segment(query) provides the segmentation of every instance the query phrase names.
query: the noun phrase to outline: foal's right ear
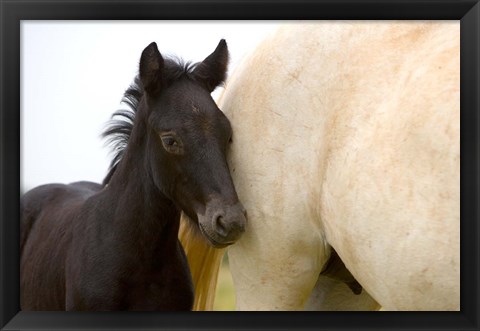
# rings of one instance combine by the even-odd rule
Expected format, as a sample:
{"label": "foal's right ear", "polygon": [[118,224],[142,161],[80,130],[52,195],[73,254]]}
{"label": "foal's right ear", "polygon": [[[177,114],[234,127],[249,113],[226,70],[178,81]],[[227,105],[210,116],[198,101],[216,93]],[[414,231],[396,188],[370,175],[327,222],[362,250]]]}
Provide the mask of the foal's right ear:
{"label": "foal's right ear", "polygon": [[211,92],[220,84],[225,80],[227,72],[227,68],[229,60],[229,54],[227,45],[225,40],[221,39],[218,45],[213,53],[212,53],[206,58],[194,69],[193,74],[199,82],[203,83],[209,92]]}
{"label": "foal's right ear", "polygon": [[140,79],[143,85],[144,89],[148,94],[153,95],[157,94],[160,90],[162,85],[162,73],[164,65],[164,60],[159,51],[155,42],[150,43],[143,51],[141,56],[139,69]]}

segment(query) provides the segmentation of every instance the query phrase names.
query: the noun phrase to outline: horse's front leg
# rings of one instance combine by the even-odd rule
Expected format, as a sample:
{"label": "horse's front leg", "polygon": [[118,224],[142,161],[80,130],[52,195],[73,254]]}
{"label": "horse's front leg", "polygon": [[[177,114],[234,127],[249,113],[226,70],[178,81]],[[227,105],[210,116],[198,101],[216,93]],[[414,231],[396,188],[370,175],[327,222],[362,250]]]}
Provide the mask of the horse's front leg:
{"label": "horse's front leg", "polygon": [[127,309],[123,299],[124,294],[119,293],[118,289],[112,288],[94,283],[87,287],[67,287],[66,294],[65,311],[118,311]]}
{"label": "horse's front leg", "polygon": [[240,241],[228,250],[231,271],[236,291],[236,310],[302,310],[304,307],[321,271],[322,267],[328,256],[328,248],[319,237],[316,231],[308,226],[308,222],[299,227],[298,220],[276,219],[266,220],[262,219],[252,209],[249,215],[249,228]]}
{"label": "horse's front leg", "polygon": [[66,271],[65,296],[65,311],[109,311],[126,310],[125,297],[128,293],[127,289],[121,283],[112,268],[105,267],[103,268],[99,265],[95,267],[85,268],[85,264],[75,263],[67,263]]}

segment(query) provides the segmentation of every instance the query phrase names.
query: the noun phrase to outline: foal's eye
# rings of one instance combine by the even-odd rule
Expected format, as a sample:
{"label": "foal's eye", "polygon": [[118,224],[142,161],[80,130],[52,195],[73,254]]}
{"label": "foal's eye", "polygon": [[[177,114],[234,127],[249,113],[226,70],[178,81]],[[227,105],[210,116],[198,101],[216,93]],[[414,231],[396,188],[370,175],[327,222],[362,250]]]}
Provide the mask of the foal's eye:
{"label": "foal's eye", "polygon": [[175,136],[171,135],[163,135],[159,138],[161,138],[162,144],[166,151],[175,154],[182,154],[183,152],[182,146],[179,140]]}
{"label": "foal's eye", "polygon": [[161,138],[164,145],[165,145],[170,147],[178,145],[177,141],[171,136],[166,136]]}

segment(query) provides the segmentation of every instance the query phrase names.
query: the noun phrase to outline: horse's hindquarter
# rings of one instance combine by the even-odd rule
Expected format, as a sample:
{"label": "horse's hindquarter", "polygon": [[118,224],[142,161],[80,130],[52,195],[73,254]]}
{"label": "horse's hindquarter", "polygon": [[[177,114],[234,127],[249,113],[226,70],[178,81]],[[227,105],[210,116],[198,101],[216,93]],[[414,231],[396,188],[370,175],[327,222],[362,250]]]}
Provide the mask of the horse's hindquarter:
{"label": "horse's hindquarter", "polygon": [[431,23],[408,26],[401,24],[368,35],[368,47],[354,47],[347,49],[350,65],[340,66],[339,77],[345,76],[338,93],[332,92],[330,98],[346,100],[335,111],[331,134],[328,140],[329,147],[321,198],[321,217],[329,243],[335,248],[348,268],[357,279],[386,309],[403,310],[459,310],[459,304],[459,67],[459,23],[444,23],[437,24]]}
{"label": "horse's hindquarter", "polygon": [[328,22],[286,26],[265,42],[237,69],[228,83],[220,105],[231,121],[234,134],[230,162],[237,191],[248,212],[250,221],[244,237],[229,250],[231,268],[237,291],[237,309],[301,309],[329,253],[323,235],[335,248],[357,280],[387,309],[458,309],[459,291],[459,22],[419,23]]}

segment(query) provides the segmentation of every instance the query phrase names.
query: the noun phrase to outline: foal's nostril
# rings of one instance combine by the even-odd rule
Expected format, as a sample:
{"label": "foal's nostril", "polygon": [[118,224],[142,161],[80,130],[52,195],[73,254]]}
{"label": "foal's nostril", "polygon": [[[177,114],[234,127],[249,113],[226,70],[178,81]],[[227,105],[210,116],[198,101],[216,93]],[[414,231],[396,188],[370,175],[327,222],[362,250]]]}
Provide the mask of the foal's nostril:
{"label": "foal's nostril", "polygon": [[225,222],[223,214],[219,213],[218,214],[214,216],[214,222],[215,228],[217,233],[224,237],[227,236],[228,232]]}
{"label": "foal's nostril", "polygon": [[231,244],[240,238],[240,237],[245,231],[247,220],[247,213],[245,208],[240,204],[236,204],[236,205],[219,208],[211,212],[211,226],[217,241],[227,244]]}

